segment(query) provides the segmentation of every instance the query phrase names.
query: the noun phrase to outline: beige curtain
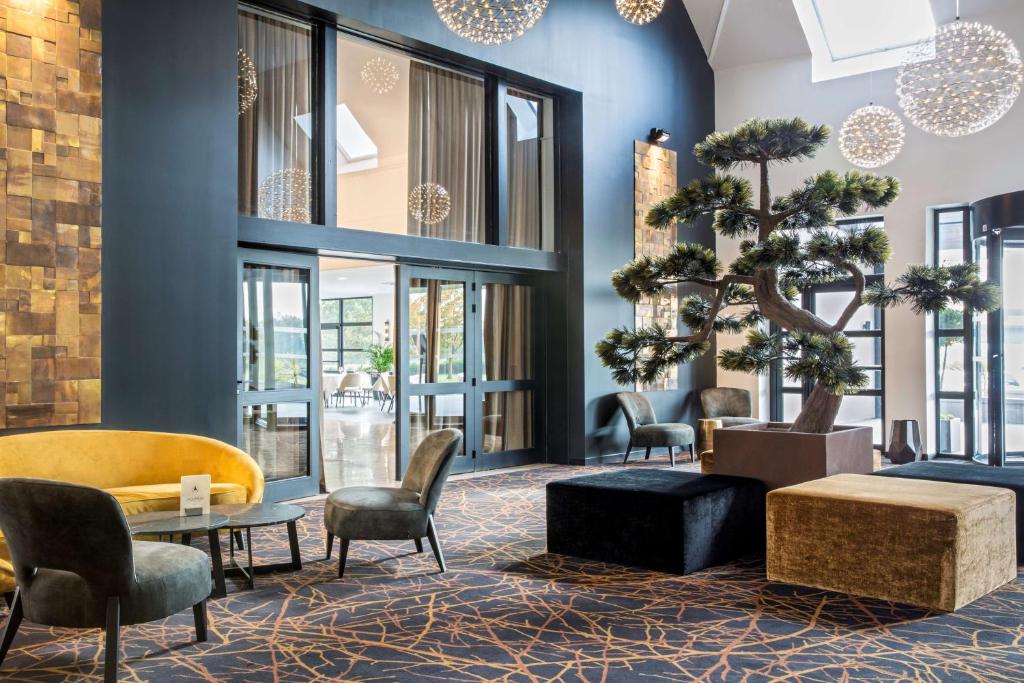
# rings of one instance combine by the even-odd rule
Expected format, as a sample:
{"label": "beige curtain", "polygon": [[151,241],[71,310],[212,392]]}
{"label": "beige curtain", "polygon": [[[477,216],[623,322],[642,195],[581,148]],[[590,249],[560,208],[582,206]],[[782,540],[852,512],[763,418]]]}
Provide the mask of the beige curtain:
{"label": "beige curtain", "polygon": [[[502,284],[487,284],[484,317],[485,372],[487,381],[516,380],[532,379],[533,358],[532,353],[532,289],[526,286]],[[534,396],[532,390],[485,394],[484,406],[484,452],[504,451],[532,447],[534,440]]]}
{"label": "beige curtain", "polygon": [[258,186],[270,175],[280,170],[295,169],[310,171],[311,139],[297,123],[296,117],[311,113],[311,33],[307,28],[265,15],[241,11],[239,15],[239,46],[253,61],[257,74],[257,97],[252,107],[239,118],[239,212],[244,215],[257,215]]}
{"label": "beige curtain", "polygon": [[517,118],[510,112],[508,116],[508,133],[509,233],[508,237],[510,246],[534,249],[541,249],[541,209],[540,138],[518,141]]}
{"label": "beige curtain", "polygon": [[478,243],[485,242],[485,99],[483,83],[477,79],[413,61],[410,68],[410,123],[409,190],[427,182],[439,184],[448,191],[451,203],[450,213],[446,219],[434,225],[427,225],[409,215],[407,234]]}

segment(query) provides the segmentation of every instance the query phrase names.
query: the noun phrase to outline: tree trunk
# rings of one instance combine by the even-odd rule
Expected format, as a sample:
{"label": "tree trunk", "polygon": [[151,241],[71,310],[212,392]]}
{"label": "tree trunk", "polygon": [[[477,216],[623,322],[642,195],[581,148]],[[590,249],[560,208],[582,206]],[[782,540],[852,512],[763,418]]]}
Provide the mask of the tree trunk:
{"label": "tree trunk", "polygon": [[804,403],[800,413],[794,422],[791,431],[809,433],[825,434],[831,431],[837,416],[843,397],[830,392],[820,386],[816,385],[809,397]]}

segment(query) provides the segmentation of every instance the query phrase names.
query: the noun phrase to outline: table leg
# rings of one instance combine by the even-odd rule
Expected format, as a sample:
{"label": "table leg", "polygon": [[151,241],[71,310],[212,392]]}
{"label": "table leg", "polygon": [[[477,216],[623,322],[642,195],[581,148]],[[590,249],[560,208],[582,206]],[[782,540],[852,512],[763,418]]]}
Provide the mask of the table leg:
{"label": "table leg", "polygon": [[250,590],[255,589],[252,546],[251,535],[251,527],[246,527],[245,531],[246,533],[246,544],[248,556],[248,586]]}
{"label": "table leg", "polygon": [[219,598],[226,596],[226,583],[219,539],[219,530],[213,528],[208,534],[215,589],[212,597]]}
{"label": "table leg", "polygon": [[187,546],[191,546],[192,537],[192,533],[183,533],[181,539],[181,544]]}
{"label": "table leg", "polygon": [[302,566],[301,556],[297,532],[297,526],[295,521],[291,521],[287,523],[292,565],[292,570],[301,570]]}

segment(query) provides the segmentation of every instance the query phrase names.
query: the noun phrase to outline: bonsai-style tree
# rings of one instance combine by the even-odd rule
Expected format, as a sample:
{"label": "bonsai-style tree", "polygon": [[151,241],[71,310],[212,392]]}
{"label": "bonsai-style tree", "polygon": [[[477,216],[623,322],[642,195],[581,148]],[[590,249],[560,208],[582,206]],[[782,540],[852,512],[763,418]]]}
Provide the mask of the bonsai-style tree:
{"label": "bonsai-style tree", "polygon": [[[714,332],[747,333],[743,347],[721,351],[716,361],[724,369],[761,374],[780,361],[788,379],[814,382],[813,392],[793,424],[792,432],[828,433],[833,427],[843,396],[863,389],[869,380],[853,359],[851,342],[842,332],[862,304],[885,307],[908,302],[916,313],[938,311],[959,303],[967,313],[992,310],[998,305],[998,289],[980,279],[976,265],[913,266],[891,284],[880,282],[867,287],[863,268],[883,265],[890,257],[889,239],[882,228],[839,229],[835,219],[889,206],[898,196],[898,180],[858,171],[817,173],[788,194],[773,197],[769,183],[769,166],[811,158],[829,140],[828,126],[812,126],[798,118],[747,121],[731,132],[715,132],[694,147],[695,158],[718,172],[687,184],[648,213],[647,225],[665,229],[713,215],[713,229],[726,237],[743,237],[738,258],[725,270],[713,251],[698,244],[680,243],[666,257],[639,257],[613,274],[612,282],[619,295],[631,302],[686,282],[706,288],[709,295],[693,294],[680,299],[680,318],[691,333],[672,336],[662,327],[614,329],[595,349],[618,383],[652,382],[672,365],[691,361],[708,352]],[[800,291],[811,285],[850,279],[855,291],[837,320],[829,323],[794,303]],[[756,167],[760,176],[759,194],[755,201],[750,181],[725,172],[748,164]],[[777,334],[766,330],[766,320],[782,329]]]}

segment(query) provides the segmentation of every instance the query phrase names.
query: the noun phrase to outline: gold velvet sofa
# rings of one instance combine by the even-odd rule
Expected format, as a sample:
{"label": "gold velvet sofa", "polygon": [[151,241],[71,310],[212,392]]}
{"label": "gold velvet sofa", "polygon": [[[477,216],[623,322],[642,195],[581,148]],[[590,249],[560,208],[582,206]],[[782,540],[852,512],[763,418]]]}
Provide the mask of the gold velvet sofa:
{"label": "gold velvet sofa", "polygon": [[[144,432],[97,430],[72,430],[40,432],[0,437],[0,477],[25,477],[47,479],[87,485],[105,490],[118,500],[126,514],[179,509],[180,476],[200,474],[211,474],[211,504],[260,502],[264,491],[264,477],[256,462],[247,454],[232,446],[212,439],[190,435]],[[7,548],[0,535],[0,592],[13,591],[15,586]]]}

